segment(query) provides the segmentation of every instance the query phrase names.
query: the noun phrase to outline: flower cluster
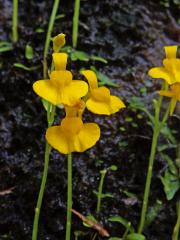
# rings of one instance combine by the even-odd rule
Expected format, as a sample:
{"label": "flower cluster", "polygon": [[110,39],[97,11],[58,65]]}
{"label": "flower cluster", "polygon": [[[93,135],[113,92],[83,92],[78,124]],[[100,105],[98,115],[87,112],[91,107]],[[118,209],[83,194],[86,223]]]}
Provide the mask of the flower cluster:
{"label": "flower cluster", "polygon": [[54,70],[50,74],[48,79],[39,80],[34,83],[33,86],[34,91],[41,97],[54,105],[63,105],[66,113],[65,117],[58,126],[53,126],[48,128],[46,134],[46,139],[51,146],[60,152],[66,154],[73,152],[82,152],[91,147],[100,139],[100,127],[95,123],[83,123],[82,119],[82,115],[86,107],[90,111],[96,114],[110,115],[125,107],[124,103],[117,97],[110,94],[110,90],[105,87],[98,87],[98,83],[96,75],[92,70],[86,70],[82,71],[82,75],[87,79],[88,84],[82,80],[74,80],[71,72],[66,69],[68,55],[65,53],[59,53],[60,48],[65,44],[65,34],[60,34],[53,39],[53,47],[54,53],[52,54]]}
{"label": "flower cluster", "polygon": [[170,107],[170,115],[172,115],[174,111],[177,101],[180,101],[180,59],[178,58],[176,58],[177,50],[177,46],[167,46],[166,48],[165,46],[165,51],[166,57],[163,61],[163,67],[155,67],[149,70],[149,75],[154,78],[161,78],[165,80],[165,81],[168,85],[168,89],[159,91],[159,94],[163,96],[169,97],[171,98]]}

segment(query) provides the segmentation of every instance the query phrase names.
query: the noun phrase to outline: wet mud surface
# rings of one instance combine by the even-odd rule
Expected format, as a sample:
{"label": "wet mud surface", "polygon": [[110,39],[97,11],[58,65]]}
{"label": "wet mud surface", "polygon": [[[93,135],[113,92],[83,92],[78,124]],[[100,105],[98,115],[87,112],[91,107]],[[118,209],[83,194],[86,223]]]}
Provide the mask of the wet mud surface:
{"label": "wet mud surface", "polygon": [[[13,63],[18,62],[30,66],[41,65],[46,30],[53,1],[45,1],[20,1],[19,8],[19,40],[12,51],[1,54],[0,59],[0,186],[0,192],[11,189],[9,193],[0,195],[0,239],[16,240],[31,239],[32,226],[36,202],[43,170],[44,140],[46,125],[46,115],[39,98],[32,90],[33,82],[42,78],[42,67],[35,71],[29,72],[13,67]],[[120,225],[107,222],[110,216],[119,215],[128,219],[136,228],[139,220],[152,133],[147,117],[143,113],[141,119],[137,118],[138,113],[127,107],[126,109],[110,117],[98,117],[92,114],[86,113],[83,120],[97,122],[101,128],[101,138],[95,147],[82,154],[73,154],[73,208],[85,215],[91,214],[97,217],[106,228],[112,236],[122,236],[124,228]],[[121,97],[127,105],[129,99],[133,96],[141,96],[140,89],[145,86],[145,82],[150,80],[146,71],[152,66],[160,65],[163,57],[163,45],[178,44],[180,37],[180,32],[170,17],[176,22],[178,21],[178,9],[172,3],[168,14],[164,7],[157,1],[142,1],[94,0],[92,1],[82,1],[81,5],[78,49],[85,51],[90,54],[100,55],[108,60],[108,64],[96,63],[96,67],[111,78],[116,83],[120,84],[121,88],[112,88],[111,91]],[[67,163],[66,158],[53,150],[51,156],[46,190],[40,218],[39,233],[39,239],[48,240],[64,239],[66,215]],[[162,208],[152,225],[144,232],[148,240],[170,240],[172,232],[176,219],[175,207],[176,199],[168,202],[163,191],[163,187],[158,177],[166,165],[157,153],[152,185],[150,200],[151,207],[158,198],[163,202]],[[53,36],[63,31],[67,37],[67,45],[71,45],[71,34],[73,7],[72,1],[61,1],[58,13],[66,14],[64,18],[56,20]],[[96,216],[96,206],[97,200],[93,191],[97,190],[100,177],[99,171],[112,165],[118,165],[118,171],[108,173],[105,181],[104,192],[109,192],[113,194],[113,198],[107,198],[103,200],[101,214]],[[11,1],[0,1],[0,41],[9,41],[11,32]],[[159,88],[160,81],[153,80],[143,99],[149,107],[152,99],[156,95],[155,90]],[[88,67],[94,63],[72,62],[68,64],[68,69],[72,69],[75,76],[79,77],[78,70],[82,67]],[[73,215],[72,224],[72,233],[77,230],[93,233],[93,231],[84,227],[79,219]],[[35,55],[32,61],[25,60],[24,51],[27,42],[33,47]],[[169,122],[170,126],[176,130],[180,127],[178,118],[172,117]],[[135,193],[139,197],[133,202],[125,195],[124,191]],[[62,116],[62,111],[59,110],[56,119],[56,124]],[[37,28],[43,28],[45,32],[37,33]],[[133,122],[125,121],[126,117],[131,117]],[[90,235],[79,239],[90,239]],[[125,131],[120,131],[121,127],[125,127]],[[176,153],[171,151],[172,157]]]}

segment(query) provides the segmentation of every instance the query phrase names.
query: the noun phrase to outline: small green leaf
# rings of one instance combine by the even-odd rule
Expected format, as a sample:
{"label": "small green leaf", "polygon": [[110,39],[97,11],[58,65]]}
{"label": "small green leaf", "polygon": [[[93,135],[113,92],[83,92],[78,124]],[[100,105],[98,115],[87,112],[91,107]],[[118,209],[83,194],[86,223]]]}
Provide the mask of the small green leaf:
{"label": "small green leaf", "polygon": [[[86,216],[87,219],[93,221],[95,223],[97,223],[97,221],[93,215],[90,215]],[[86,227],[90,228],[93,226],[86,224],[88,223],[83,222],[83,225]]]}
{"label": "small green leaf", "polygon": [[34,31],[36,31],[36,33],[43,33],[44,31],[44,29],[42,28],[38,28]]}
{"label": "small green leaf", "polygon": [[73,50],[71,46],[66,46],[61,48],[61,52],[64,52],[70,54]]}
{"label": "small green leaf", "polygon": [[132,233],[134,233],[134,229],[131,224],[132,223],[120,216],[113,216],[109,218],[108,221],[112,222],[116,222],[120,223],[127,229]]}
{"label": "small green leaf", "polygon": [[107,60],[101,57],[92,55],[90,58],[92,59],[90,60],[98,61],[106,64],[109,62]]}
{"label": "small green leaf", "polygon": [[41,65],[30,67],[25,66],[24,64],[18,63],[14,63],[13,65],[14,67],[22,69],[28,71],[34,71],[40,68],[41,66]]}
{"label": "small green leaf", "polygon": [[[101,199],[108,198],[114,198],[113,194],[109,193],[102,193],[101,195]],[[98,192],[97,191],[93,191],[93,193],[97,196],[98,196]]]}
{"label": "small green leaf", "polygon": [[134,96],[130,99],[129,104],[129,106],[130,108],[141,109],[145,107],[144,103],[143,102],[142,98]]}
{"label": "small green leaf", "polygon": [[173,136],[172,131],[168,126],[164,126],[161,130],[161,132],[164,136],[166,139],[171,140],[169,141],[173,144],[176,144],[177,142],[176,138]]}
{"label": "small green leaf", "polygon": [[4,41],[1,41],[0,44],[0,53],[3,52],[9,51],[13,50],[13,46],[12,43]]}
{"label": "small green leaf", "polygon": [[123,132],[127,131],[126,130],[125,127],[120,127],[119,130]]}
{"label": "small green leaf", "polygon": [[113,87],[119,87],[119,85],[115,83],[113,83],[111,79],[106,75],[100,72],[93,66],[91,66],[90,69],[95,72],[100,83],[100,85],[105,85]]}
{"label": "small green leaf", "polygon": [[120,146],[118,147],[124,148],[128,146],[128,142],[124,140],[125,141],[119,141],[118,145]]}
{"label": "small green leaf", "polygon": [[61,19],[65,17],[65,14],[60,14],[56,16],[55,20]]}
{"label": "small green leaf", "polygon": [[41,101],[42,99],[42,103],[46,111],[48,111],[49,106],[50,107],[49,112],[52,112],[53,105],[49,102],[46,100],[42,98]]}
{"label": "small green leaf", "polygon": [[131,117],[126,117],[125,120],[125,122],[133,122],[133,118]]}
{"label": "small green leaf", "polygon": [[122,191],[127,197],[132,198],[138,199],[137,195],[131,192],[125,190],[123,191]]}
{"label": "small green leaf", "polygon": [[117,171],[118,167],[115,165],[111,165],[110,168],[112,171]]}
{"label": "small green leaf", "polygon": [[163,183],[164,187],[164,191],[166,195],[167,200],[169,200],[173,199],[173,198],[176,193],[180,188],[180,183],[178,178],[170,173],[168,169],[165,172],[164,176],[160,176],[161,182]]}
{"label": "small green leaf", "polygon": [[85,61],[89,61],[90,58],[88,54],[82,51],[79,51],[76,50],[72,51],[72,52],[70,56],[72,61],[78,61],[76,60]]}
{"label": "small green leaf", "polygon": [[152,223],[160,211],[161,211],[162,207],[162,202],[159,200],[157,200],[153,207],[151,207],[147,214],[145,224],[145,228],[148,228]]}
{"label": "small green leaf", "polygon": [[34,56],[33,52],[33,48],[29,45],[27,43],[25,50],[25,55],[26,59],[30,60],[33,59],[33,54]]}
{"label": "small green leaf", "polygon": [[141,234],[133,233],[131,234],[129,234],[126,238],[126,240],[146,240],[145,236]]}

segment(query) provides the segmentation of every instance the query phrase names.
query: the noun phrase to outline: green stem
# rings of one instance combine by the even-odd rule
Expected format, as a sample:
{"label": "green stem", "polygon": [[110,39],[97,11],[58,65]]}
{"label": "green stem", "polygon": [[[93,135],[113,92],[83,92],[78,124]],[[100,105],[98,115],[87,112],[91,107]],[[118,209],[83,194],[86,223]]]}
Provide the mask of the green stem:
{"label": "green stem", "polygon": [[180,227],[180,201],[178,201],[177,204],[177,221],[173,231],[172,240],[178,240],[179,238],[178,239]]}
{"label": "green stem", "polygon": [[[34,222],[33,225],[32,240],[37,240],[38,231],[39,217],[42,204],[42,202],[44,194],[47,177],[48,174],[49,158],[51,151],[51,147],[46,141],[45,151],[44,166],[43,175],[42,179],[39,193],[37,203],[35,210]],[[49,115],[48,122],[48,127],[49,127],[53,124],[55,112],[55,106],[51,106],[49,103],[47,114],[48,117]],[[52,109],[51,111],[50,113],[50,109]]]}
{"label": "green stem", "polygon": [[13,0],[13,9],[12,24],[12,40],[15,44],[17,42],[18,38],[18,33],[17,29],[18,21],[18,0]]}
{"label": "green stem", "polygon": [[71,214],[72,204],[72,155],[70,154],[68,154],[68,182],[67,199],[67,214],[66,231],[66,240],[70,240],[71,236],[71,220],[72,212]]}
{"label": "green stem", "polygon": [[149,161],[148,170],[146,181],[144,194],[143,203],[141,214],[140,224],[139,226],[138,233],[142,233],[144,226],[146,214],[147,210],[148,202],[149,195],[151,182],[152,176],[153,165],[154,163],[156,148],[159,134],[159,130],[156,125],[153,132],[153,137],[152,141],[151,150]]}
{"label": "green stem", "polygon": [[33,226],[32,240],[37,240],[38,230],[39,217],[42,204],[42,201],[44,193],[47,178],[48,170],[49,161],[49,157],[51,150],[51,149],[50,145],[46,142],[45,153],[45,157],[44,168],[42,180],[40,189],[37,204],[35,210],[35,214]]}
{"label": "green stem", "polygon": [[127,227],[122,237],[122,240],[125,240],[127,236],[128,232],[129,234],[129,229],[131,225],[131,223],[129,222]]}
{"label": "green stem", "polygon": [[170,102],[168,107],[169,108],[167,108],[165,113],[161,122],[161,127],[163,127],[167,120],[169,116],[170,108],[171,104]]}
{"label": "green stem", "polygon": [[51,37],[52,32],[55,20],[55,19],[57,12],[59,4],[59,0],[54,0],[54,3],[52,11],[49,22],[48,29],[46,37],[45,45],[44,49],[43,60],[43,75],[45,80],[47,77],[47,62],[46,58],[48,53],[49,45],[50,45]]}
{"label": "green stem", "polygon": [[158,100],[159,101],[155,103],[155,110],[154,125],[152,142],[151,146],[151,150],[149,159],[148,170],[146,180],[144,195],[143,199],[143,203],[141,212],[141,216],[138,231],[138,233],[142,233],[144,227],[146,215],[148,204],[150,189],[151,182],[152,178],[152,174],[154,162],[156,150],[157,144],[158,139],[160,131],[159,128],[159,118],[160,110],[162,103],[162,96],[160,96]]}
{"label": "green stem", "polygon": [[97,233],[95,233],[92,239],[93,240],[95,240],[97,236]]}
{"label": "green stem", "polygon": [[101,173],[101,177],[98,189],[98,194],[97,199],[98,197],[97,206],[97,213],[99,213],[101,208],[102,193],[104,180],[105,176],[107,172],[106,168],[105,170],[103,170],[99,173]]}
{"label": "green stem", "polygon": [[74,11],[73,21],[73,25],[72,38],[73,48],[76,48],[77,46],[78,32],[79,18],[80,4],[80,0],[75,0]]}
{"label": "green stem", "polygon": [[[152,174],[154,162],[156,150],[158,139],[161,129],[167,120],[169,113],[169,106],[163,117],[162,121],[159,120],[161,107],[163,98],[163,96],[160,96],[157,102],[155,102],[155,112],[154,121],[153,136],[152,140],[151,149],[149,160],[148,169],[146,180],[144,195],[143,199],[143,203],[141,213],[140,221],[138,229],[138,233],[142,233],[144,227],[147,209],[148,205],[150,189],[152,177]],[[167,88],[167,84],[165,82],[162,87],[162,89],[166,89]]]}

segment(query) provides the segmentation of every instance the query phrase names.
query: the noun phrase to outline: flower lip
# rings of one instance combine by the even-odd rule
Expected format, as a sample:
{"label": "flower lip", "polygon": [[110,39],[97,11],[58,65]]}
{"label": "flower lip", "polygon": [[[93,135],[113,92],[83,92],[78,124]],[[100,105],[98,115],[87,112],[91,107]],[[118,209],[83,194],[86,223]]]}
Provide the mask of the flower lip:
{"label": "flower lip", "polygon": [[64,154],[67,154],[73,152],[83,152],[91,147],[96,144],[100,137],[100,130],[99,126],[95,123],[86,123],[84,124],[81,119],[82,118],[76,117],[65,117],[62,121],[60,126],[55,126],[48,128],[46,134],[46,138],[49,144],[54,148],[60,152]]}

